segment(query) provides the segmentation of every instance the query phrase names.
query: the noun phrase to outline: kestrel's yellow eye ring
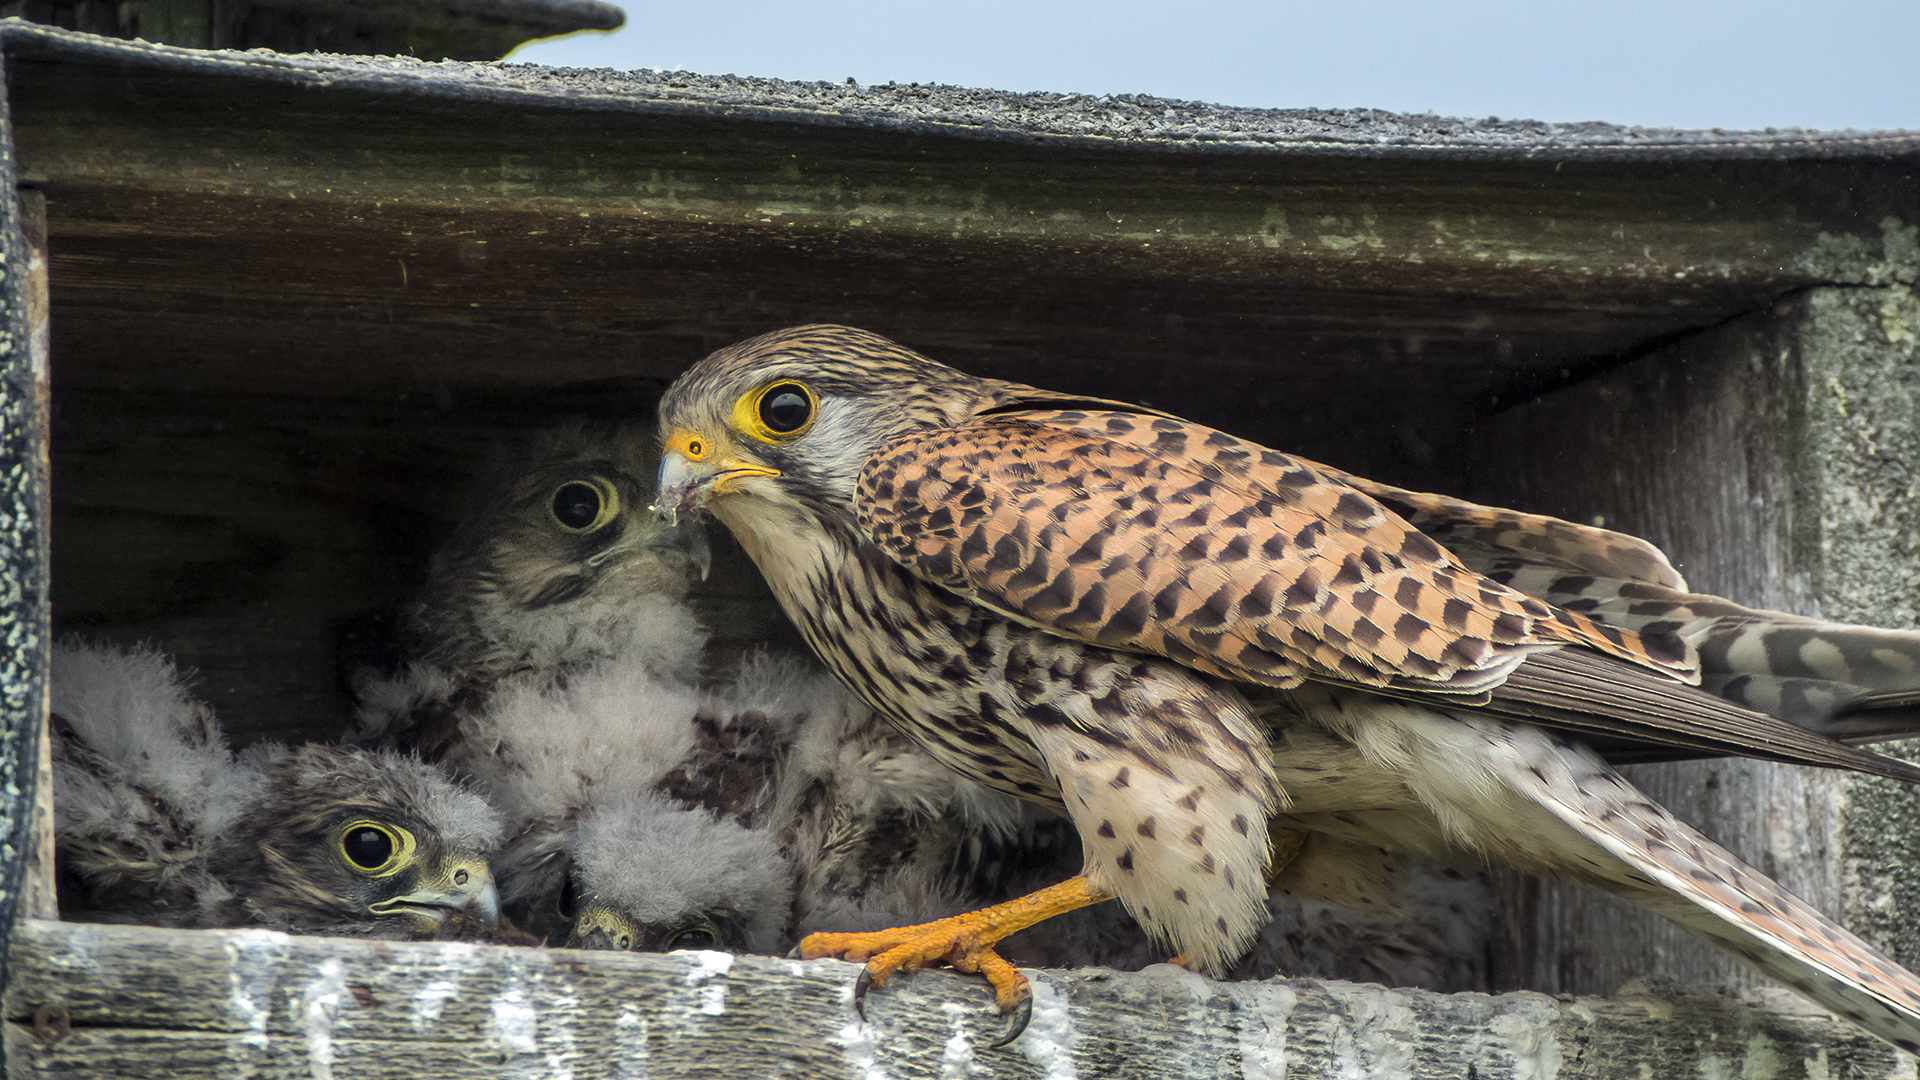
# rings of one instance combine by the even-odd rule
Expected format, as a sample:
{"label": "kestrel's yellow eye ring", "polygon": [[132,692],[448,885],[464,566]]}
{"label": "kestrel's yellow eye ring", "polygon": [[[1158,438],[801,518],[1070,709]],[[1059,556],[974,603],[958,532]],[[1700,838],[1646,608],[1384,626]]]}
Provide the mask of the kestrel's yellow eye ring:
{"label": "kestrel's yellow eye ring", "polygon": [[349,823],[341,832],[339,839],[339,852],[352,869],[369,877],[386,877],[396,872],[410,861],[416,842],[409,830],[377,821],[363,819]]}
{"label": "kestrel's yellow eye ring", "polygon": [[785,380],[766,386],[742,401],[737,416],[745,430],[762,440],[780,442],[797,438],[810,427],[818,412],[818,400],[811,388],[797,381]]}
{"label": "kestrel's yellow eye ring", "polygon": [[607,478],[597,477],[570,480],[556,488],[548,506],[552,519],[562,528],[573,533],[587,533],[603,528],[618,515],[620,504],[617,488]]}

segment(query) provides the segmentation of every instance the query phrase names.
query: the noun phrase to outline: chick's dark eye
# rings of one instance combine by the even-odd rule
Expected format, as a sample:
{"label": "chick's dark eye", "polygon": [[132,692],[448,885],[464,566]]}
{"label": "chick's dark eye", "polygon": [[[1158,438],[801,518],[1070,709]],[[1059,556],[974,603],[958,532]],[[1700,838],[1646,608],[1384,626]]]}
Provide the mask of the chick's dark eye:
{"label": "chick's dark eye", "polygon": [[570,922],[576,917],[578,906],[578,896],[573,879],[570,872],[564,883],[556,902],[556,914],[562,919]]}
{"label": "chick's dark eye", "polygon": [[567,528],[579,530],[588,528],[599,518],[603,498],[593,485],[583,482],[575,481],[564,484],[555,492],[552,502],[552,512],[555,519]]}
{"label": "chick's dark eye", "polygon": [[393,856],[394,842],[390,835],[373,827],[362,826],[351,829],[342,840],[342,850],[355,865],[365,869],[375,869],[386,863]]}
{"label": "chick's dark eye", "polygon": [[715,947],[718,942],[717,935],[708,927],[695,927],[681,930],[671,936],[667,944],[668,950],[681,949],[707,949]]}
{"label": "chick's dark eye", "polygon": [[796,431],[805,425],[811,417],[813,404],[805,389],[797,384],[785,383],[770,387],[760,398],[759,412],[761,420],[771,431],[784,434]]}

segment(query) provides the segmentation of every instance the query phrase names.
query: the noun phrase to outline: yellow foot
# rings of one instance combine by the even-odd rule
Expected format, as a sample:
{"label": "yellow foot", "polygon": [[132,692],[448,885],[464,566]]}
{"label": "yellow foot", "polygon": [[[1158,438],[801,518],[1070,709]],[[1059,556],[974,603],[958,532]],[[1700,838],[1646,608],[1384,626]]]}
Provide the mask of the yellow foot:
{"label": "yellow foot", "polygon": [[1010,1017],[1008,1030],[992,1046],[1006,1046],[1023,1031],[1031,1014],[1031,989],[1025,977],[993,950],[998,941],[1047,918],[1113,898],[1113,894],[1094,888],[1080,875],[1059,884],[993,907],[913,926],[861,933],[815,933],[802,940],[797,951],[804,958],[834,956],[867,964],[855,987],[855,1006],[864,1020],[864,997],[868,987],[883,987],[892,974],[943,962],[957,971],[982,974],[994,988],[999,1006]]}

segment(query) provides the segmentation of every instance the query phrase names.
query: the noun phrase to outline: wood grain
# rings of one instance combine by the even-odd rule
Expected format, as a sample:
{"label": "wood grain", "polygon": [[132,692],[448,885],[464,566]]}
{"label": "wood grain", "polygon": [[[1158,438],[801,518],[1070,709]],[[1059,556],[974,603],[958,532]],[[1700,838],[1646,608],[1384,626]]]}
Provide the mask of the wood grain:
{"label": "wood grain", "polygon": [[[1561,1077],[1732,1075],[1763,1078],[1896,1075],[1894,1051],[1830,1020],[1664,990],[1615,999],[1554,999],[1536,993],[1443,995],[1310,980],[1222,985],[1167,966],[1125,976],[1106,971],[1035,972],[1035,1018],[1025,1035],[1005,1049],[988,1048],[1001,1022],[979,982],[943,972],[917,973],[869,996],[864,1024],[849,1005],[853,965],[703,953],[652,955],[295,937],[260,931],[187,932],[27,921],[18,935],[4,1011],[12,1077],[406,1077],[524,1076],[1059,1077]],[[34,1010],[51,1003],[72,1015],[71,1035],[48,1044],[31,1031]]]}

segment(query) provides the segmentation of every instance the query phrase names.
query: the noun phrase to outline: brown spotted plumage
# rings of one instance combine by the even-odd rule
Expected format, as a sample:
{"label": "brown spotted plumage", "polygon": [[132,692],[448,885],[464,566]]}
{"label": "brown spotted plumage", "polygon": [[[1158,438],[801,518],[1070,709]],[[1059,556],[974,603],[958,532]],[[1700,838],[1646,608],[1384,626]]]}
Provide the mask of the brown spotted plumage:
{"label": "brown spotted plumage", "polygon": [[1267,888],[1334,903],[1366,904],[1381,892],[1382,847],[1448,858],[1500,856],[1526,870],[1592,881],[1664,912],[1906,1048],[1920,1046],[1920,983],[1640,796],[1580,739],[1668,754],[1740,753],[1920,780],[1920,769],[1854,749],[1699,690],[1695,641],[1666,619],[1640,623],[1556,604],[1525,574],[1504,582],[1474,560],[1507,558],[1671,590],[1685,587],[1656,549],[1599,530],[1385,488],[1159,412],[964,375],[863,330],[815,325],[770,334],[717,352],[683,375],[662,402],[661,512],[706,508],[737,535],[808,642],[850,687],[957,771],[1068,813],[1086,848],[1083,874],[1020,905],[856,940],[808,940],[802,950],[868,959],[872,977],[941,960],[988,975],[1011,1008],[1025,986],[992,952],[994,941],[1034,918],[1113,896],[1197,968],[1219,970],[1258,932]]}
{"label": "brown spotted plumage", "polygon": [[879,448],[863,467],[854,505],[861,528],[888,554],[920,576],[996,610],[1093,644],[1163,655],[1210,674],[1286,688],[1312,677],[1369,686],[1470,694],[1495,686],[1529,654],[1575,643],[1691,681],[1695,673],[1690,648],[1670,634],[1630,634],[1549,605],[1464,568],[1444,548],[1365,494],[1310,463],[1196,424],[1138,413],[1030,409],[945,429],[913,433]]}

